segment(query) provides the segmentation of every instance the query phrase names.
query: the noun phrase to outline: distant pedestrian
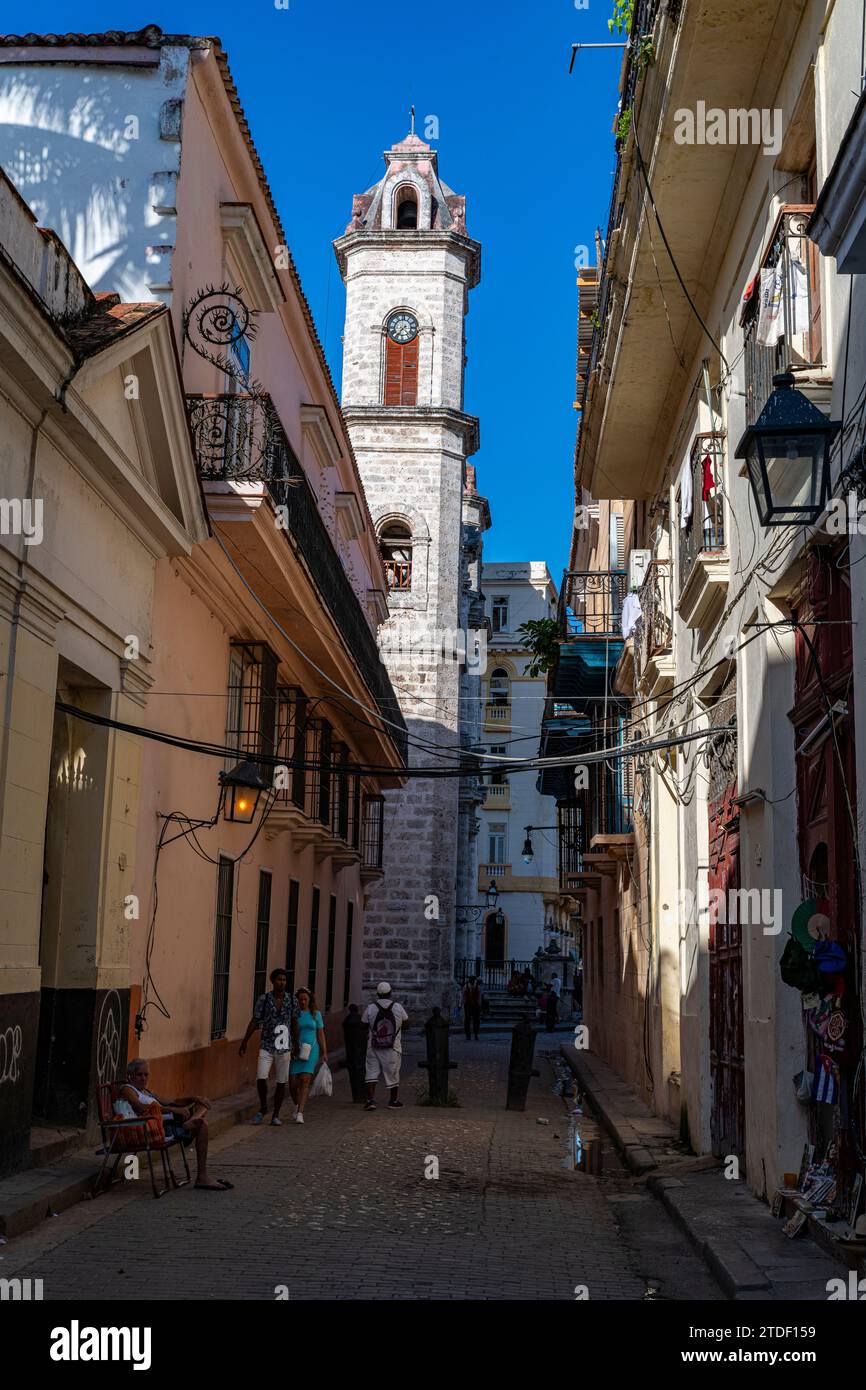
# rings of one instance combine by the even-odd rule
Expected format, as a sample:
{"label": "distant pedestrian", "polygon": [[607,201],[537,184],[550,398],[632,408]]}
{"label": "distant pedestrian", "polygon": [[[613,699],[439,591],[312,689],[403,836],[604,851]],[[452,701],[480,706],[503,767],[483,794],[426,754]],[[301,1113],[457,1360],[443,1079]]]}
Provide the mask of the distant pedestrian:
{"label": "distant pedestrian", "polygon": [[365,1077],[367,1085],[367,1099],[364,1110],[374,1110],[376,1106],[374,1098],[377,1081],[381,1075],[390,1093],[388,1108],[403,1108],[398,1093],[402,1055],[402,1034],[409,1017],[402,1005],[393,1000],[390,983],[382,982],[377,986],[377,1000],[366,1007],[362,1017],[369,1027]]}
{"label": "distant pedestrian", "polygon": [[262,1029],[257,1067],[257,1086],[259,1098],[259,1109],[253,1119],[253,1124],[261,1124],[267,1112],[267,1096],[268,1080],[272,1068],[276,1067],[276,1078],[271,1125],[282,1125],[279,1115],[285,1094],[292,1049],[298,1047],[298,1008],[295,999],[287,993],[288,976],[285,970],[278,968],[271,972],[272,991],[260,996],[254,1007],[254,1011],[239,1049],[239,1055],[244,1057],[248,1040],[257,1029]]}
{"label": "distant pedestrian", "polygon": [[298,1011],[299,1045],[290,1067],[290,1090],[294,1106],[293,1117],[296,1123],[304,1123],[304,1106],[321,1056],[322,1064],[327,1063],[327,1046],[322,1015],[318,1009],[315,997],[305,986],[296,991]]}
{"label": "distant pedestrian", "polygon": [[561,990],[561,980],[555,975],[547,987],[545,1006],[545,1029],[549,1032],[555,1031],[557,1019],[558,991],[557,986]]}
{"label": "distant pedestrian", "polygon": [[471,1034],[474,1033],[474,1039],[478,1041],[482,1006],[482,990],[480,982],[472,975],[464,987],[462,996],[465,1032],[466,1040],[470,1040]]}

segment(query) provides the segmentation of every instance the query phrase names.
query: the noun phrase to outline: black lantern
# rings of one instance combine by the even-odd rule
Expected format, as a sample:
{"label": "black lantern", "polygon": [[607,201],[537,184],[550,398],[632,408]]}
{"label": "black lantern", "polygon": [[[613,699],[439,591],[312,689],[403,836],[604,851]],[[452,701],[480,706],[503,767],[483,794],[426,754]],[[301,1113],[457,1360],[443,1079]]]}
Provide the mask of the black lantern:
{"label": "black lantern", "polygon": [[531,864],[534,855],[533,846],[528,829],[527,832],[522,852],[522,859],[525,864]]}
{"label": "black lantern", "polygon": [[829,447],[842,426],[840,422],[832,421],[813,405],[803,393],[793,388],[795,380],[791,372],[774,376],[774,390],[755,423],[746,430],[736,451],[735,458],[745,460],[761,523],[765,527],[816,523],[826,506],[830,492]]}
{"label": "black lantern", "polygon": [[501,910],[497,910],[493,918],[493,924],[497,929],[502,928],[505,924],[505,920],[504,915]]}
{"label": "black lantern", "polygon": [[247,760],[236,765],[231,771],[220,773],[221,793],[224,819],[228,821],[249,824],[253,820],[262,792],[268,790],[268,785],[261,776],[256,764]]}
{"label": "black lantern", "polygon": [[488,909],[495,909],[499,894],[495,883],[491,878],[486,894],[486,904]]}

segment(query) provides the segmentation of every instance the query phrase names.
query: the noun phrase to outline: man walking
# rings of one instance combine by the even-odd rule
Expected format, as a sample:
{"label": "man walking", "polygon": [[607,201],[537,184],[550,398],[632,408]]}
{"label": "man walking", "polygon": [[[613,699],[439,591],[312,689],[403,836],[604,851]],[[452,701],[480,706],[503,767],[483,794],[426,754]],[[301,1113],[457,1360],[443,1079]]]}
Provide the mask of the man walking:
{"label": "man walking", "polygon": [[474,1032],[474,1039],[478,1041],[482,1004],[482,991],[480,981],[474,976],[470,976],[463,990],[463,1009],[466,1040],[470,1040],[471,1033]]}
{"label": "man walking", "polygon": [[285,970],[278,968],[271,972],[272,991],[260,996],[255,1005],[253,1014],[239,1049],[239,1056],[245,1056],[248,1040],[257,1029],[262,1028],[257,1067],[257,1086],[259,1098],[259,1109],[253,1119],[253,1124],[262,1124],[267,1110],[267,1096],[268,1080],[272,1067],[276,1065],[276,1078],[271,1125],[282,1125],[279,1114],[284,1099],[292,1050],[297,1050],[299,1045],[298,1022],[299,1009],[296,999],[287,993],[288,978]]}
{"label": "man walking", "polygon": [[376,1108],[374,1097],[377,1081],[381,1075],[390,1093],[388,1108],[402,1108],[402,1103],[398,1098],[399,1081],[402,1058],[402,1032],[408,1021],[408,1015],[402,1005],[393,1000],[390,983],[382,982],[377,986],[377,1000],[365,1009],[361,1019],[369,1025],[365,1077],[367,1085],[367,1099],[364,1109],[370,1111]]}
{"label": "man walking", "polygon": [[547,996],[545,1029],[549,1032],[555,1031],[557,1020],[558,1003],[562,987],[561,977],[555,972],[548,986]]}

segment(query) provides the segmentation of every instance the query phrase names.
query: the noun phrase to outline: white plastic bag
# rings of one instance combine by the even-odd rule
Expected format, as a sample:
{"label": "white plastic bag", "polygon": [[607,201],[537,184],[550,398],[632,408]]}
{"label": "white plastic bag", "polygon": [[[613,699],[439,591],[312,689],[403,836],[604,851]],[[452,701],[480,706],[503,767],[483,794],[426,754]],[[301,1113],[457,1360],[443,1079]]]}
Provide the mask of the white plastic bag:
{"label": "white plastic bag", "polygon": [[333,1086],[332,1074],[327,1062],[323,1062],[321,1066],[314,1077],[309,1094],[311,1098],[321,1095],[332,1096]]}

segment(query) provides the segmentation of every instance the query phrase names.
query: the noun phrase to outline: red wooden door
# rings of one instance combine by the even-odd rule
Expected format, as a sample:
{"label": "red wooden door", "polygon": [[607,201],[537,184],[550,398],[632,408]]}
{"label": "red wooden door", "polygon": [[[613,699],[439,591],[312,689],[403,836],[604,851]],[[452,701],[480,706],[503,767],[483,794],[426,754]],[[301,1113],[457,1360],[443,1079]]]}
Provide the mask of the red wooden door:
{"label": "red wooden door", "polygon": [[742,923],[729,919],[740,915],[727,909],[732,893],[740,887],[739,816],[734,801],[738,792],[735,777],[709,804],[710,853],[708,879],[710,894],[709,930],[710,1012],[711,1124],[712,1150],[717,1156],[745,1158],[745,1128]]}
{"label": "red wooden door", "polygon": [[[842,983],[841,1009],[848,1022],[845,1050],[836,1057],[840,1065],[841,1109],[828,1116],[828,1106],[813,1106],[810,1134],[822,1154],[831,1141],[836,1144],[838,1196],[843,1203],[859,1168],[848,1113],[853,1102],[852,1075],[862,1044],[857,971],[860,906],[857,901],[854,850],[857,810],[852,678],[853,658],[849,575],[846,556],[826,547],[812,550],[800,591],[793,599],[794,617],[800,625],[796,633],[795,705],[790,713],[797,745],[798,844],[804,896],[829,900],[829,936],[845,947],[848,963]],[[809,1034],[809,1065],[815,1062],[815,1039]],[[831,729],[828,706],[839,706]],[[861,1096],[859,1124],[865,1123]]]}

